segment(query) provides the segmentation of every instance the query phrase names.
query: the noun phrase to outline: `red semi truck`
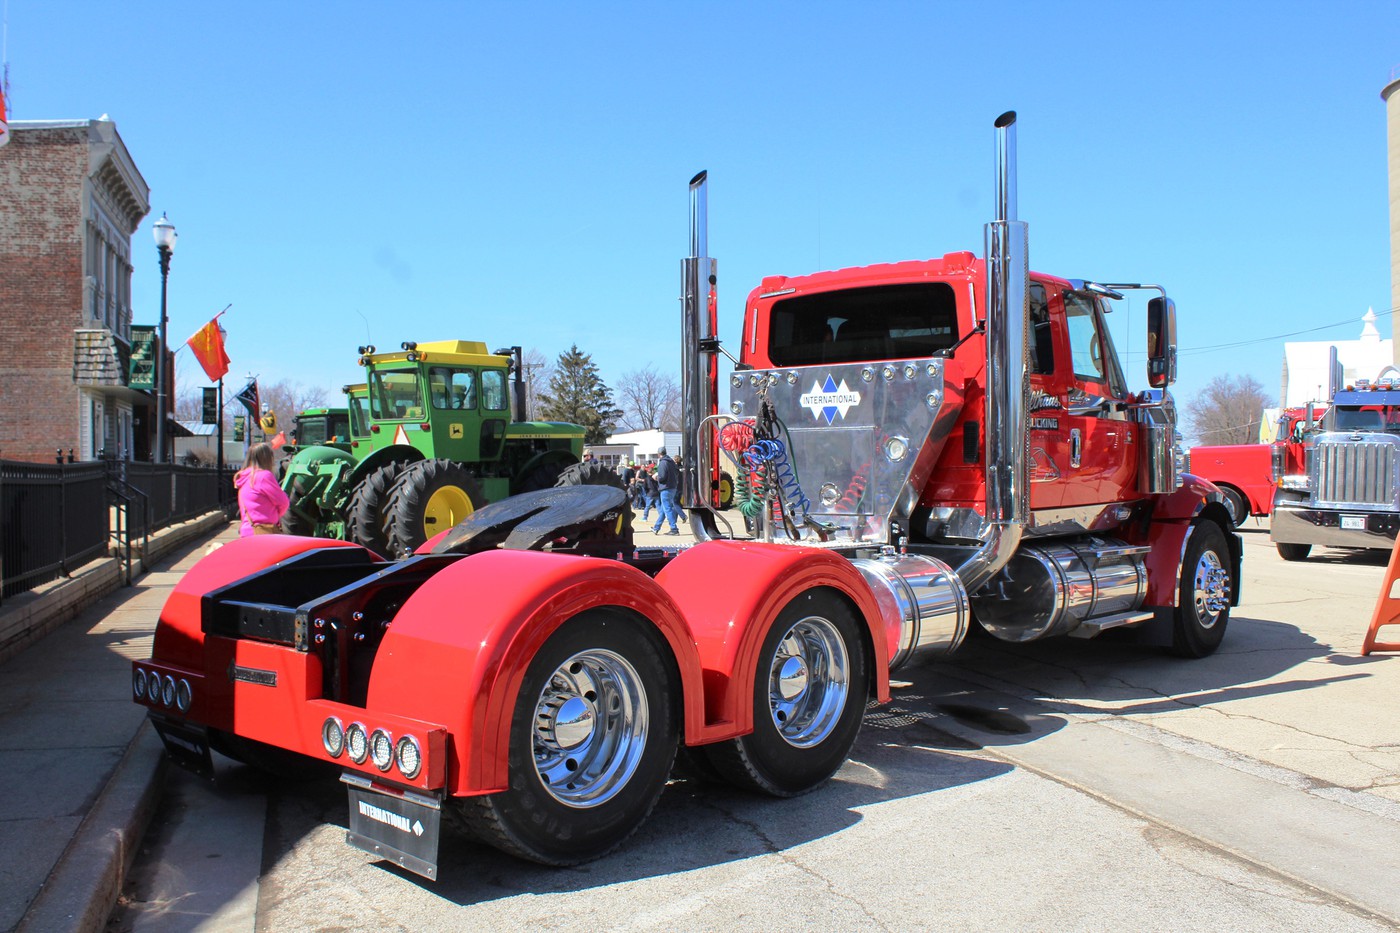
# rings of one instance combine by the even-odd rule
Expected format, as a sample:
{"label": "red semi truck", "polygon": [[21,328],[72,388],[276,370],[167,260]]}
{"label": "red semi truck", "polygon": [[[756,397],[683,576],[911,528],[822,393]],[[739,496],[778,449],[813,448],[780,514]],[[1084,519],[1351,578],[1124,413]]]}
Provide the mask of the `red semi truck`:
{"label": "red semi truck", "polygon": [[1232,524],[1238,526],[1249,516],[1268,516],[1271,510],[1275,491],[1277,460],[1280,456],[1293,458],[1298,469],[1284,468],[1286,472],[1301,472],[1301,448],[1288,442],[1299,430],[1321,420],[1326,407],[1314,407],[1312,421],[1308,420],[1306,407],[1284,409],[1279,418],[1277,440],[1272,443],[1195,446],[1188,451],[1184,471],[1210,481],[1219,487]]}
{"label": "red semi truck", "polygon": [[[819,786],[846,760],[869,699],[886,700],[892,669],[956,651],[972,624],[1013,643],[1125,627],[1181,656],[1201,657],[1217,649],[1239,595],[1240,544],[1215,487],[1176,473],[1174,408],[1167,392],[1176,364],[1174,306],[1157,286],[1108,285],[1029,272],[1025,223],[1015,219],[1015,114],[998,117],[998,217],[987,226],[985,259],[958,251],[933,259],[763,280],[747,300],[728,413],[720,413],[714,260],[705,256],[705,173],[692,180],[691,254],[683,263],[685,437],[682,493],[698,543],[682,548],[636,547],[622,490],[586,485],[527,493],[483,508],[406,559],[388,562],[352,543],[269,535],[234,541],[203,559],[178,583],[162,612],[150,659],[134,662],[133,688],[174,757],[207,768],[211,747],[255,763],[316,762],[338,769],[350,795],[349,842],[433,878],[443,819],[510,853],[546,864],[575,864],[609,851],[641,824],[665,786],[680,748],[700,773],[761,793],[789,797]],[[1139,286],[1160,293],[1148,303],[1148,391],[1131,391],[1104,323],[1110,301]],[[740,512],[717,509],[725,458],[739,471]],[[756,540],[726,533],[740,513],[754,526]]]}

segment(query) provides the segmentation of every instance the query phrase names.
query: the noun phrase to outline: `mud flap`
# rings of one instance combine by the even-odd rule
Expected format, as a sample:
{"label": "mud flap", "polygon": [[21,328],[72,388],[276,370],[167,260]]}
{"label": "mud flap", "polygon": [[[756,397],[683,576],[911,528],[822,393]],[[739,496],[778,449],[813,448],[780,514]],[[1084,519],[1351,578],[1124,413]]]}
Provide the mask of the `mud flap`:
{"label": "mud flap", "polygon": [[162,740],[168,755],[178,765],[202,777],[210,778],[214,775],[209,737],[206,729],[202,726],[176,721],[151,713],[149,719]]}
{"label": "mud flap", "polygon": [[383,786],[358,772],[342,772],[341,781],[349,786],[349,803],[347,843],[431,880],[436,880],[441,816],[441,798],[421,792]]}

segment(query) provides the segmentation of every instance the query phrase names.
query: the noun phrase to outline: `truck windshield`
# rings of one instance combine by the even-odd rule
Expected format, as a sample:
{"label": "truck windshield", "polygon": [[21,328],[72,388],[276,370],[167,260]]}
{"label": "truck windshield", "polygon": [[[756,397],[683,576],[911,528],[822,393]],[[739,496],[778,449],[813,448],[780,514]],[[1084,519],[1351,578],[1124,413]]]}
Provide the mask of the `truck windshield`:
{"label": "truck windshield", "polygon": [[371,411],[375,419],[391,421],[398,420],[422,420],[424,413],[419,375],[416,369],[398,371],[376,371],[372,376],[370,384],[370,397]]}
{"label": "truck windshield", "polygon": [[1337,406],[1333,412],[1335,429],[1341,431],[1365,431],[1395,433],[1400,433],[1400,409],[1388,406]]}
{"label": "truck windshield", "polygon": [[774,303],[770,319],[769,356],[774,366],[792,366],[930,357],[953,346],[958,338],[955,291],[947,282],[875,286],[795,296]]}

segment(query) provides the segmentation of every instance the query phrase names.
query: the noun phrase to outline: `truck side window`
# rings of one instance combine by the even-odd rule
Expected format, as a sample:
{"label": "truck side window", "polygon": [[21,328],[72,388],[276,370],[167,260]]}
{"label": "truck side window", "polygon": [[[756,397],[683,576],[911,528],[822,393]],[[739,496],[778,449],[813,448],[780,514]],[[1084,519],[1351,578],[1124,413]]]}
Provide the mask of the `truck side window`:
{"label": "truck side window", "polygon": [[1030,311],[1030,331],[1028,345],[1031,373],[1045,375],[1054,373],[1053,334],[1050,321],[1046,290],[1043,284],[1033,282],[1030,287],[1029,297]]}
{"label": "truck side window", "polygon": [[481,390],[483,407],[490,411],[501,411],[507,407],[507,396],[505,382],[505,372],[500,370],[482,370],[481,375]]}

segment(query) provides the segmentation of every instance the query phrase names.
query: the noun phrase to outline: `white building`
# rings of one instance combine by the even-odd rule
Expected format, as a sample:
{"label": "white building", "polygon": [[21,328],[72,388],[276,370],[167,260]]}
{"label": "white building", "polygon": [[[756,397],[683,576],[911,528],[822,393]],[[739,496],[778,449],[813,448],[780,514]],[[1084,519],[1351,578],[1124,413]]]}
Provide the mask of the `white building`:
{"label": "white building", "polygon": [[1358,379],[1374,379],[1393,361],[1393,339],[1382,339],[1375,325],[1376,316],[1371,308],[1362,318],[1363,327],[1359,340],[1285,342],[1280,398],[1284,407],[1295,407],[1327,398],[1329,350],[1335,345],[1343,370],[1343,380],[1346,385]]}
{"label": "white building", "polygon": [[592,453],[597,460],[611,467],[616,467],[623,462],[648,463],[659,459],[659,450],[664,446],[673,458],[680,454],[681,432],[665,432],[658,429],[645,430],[619,433],[610,436],[605,443],[585,446],[585,453]]}

